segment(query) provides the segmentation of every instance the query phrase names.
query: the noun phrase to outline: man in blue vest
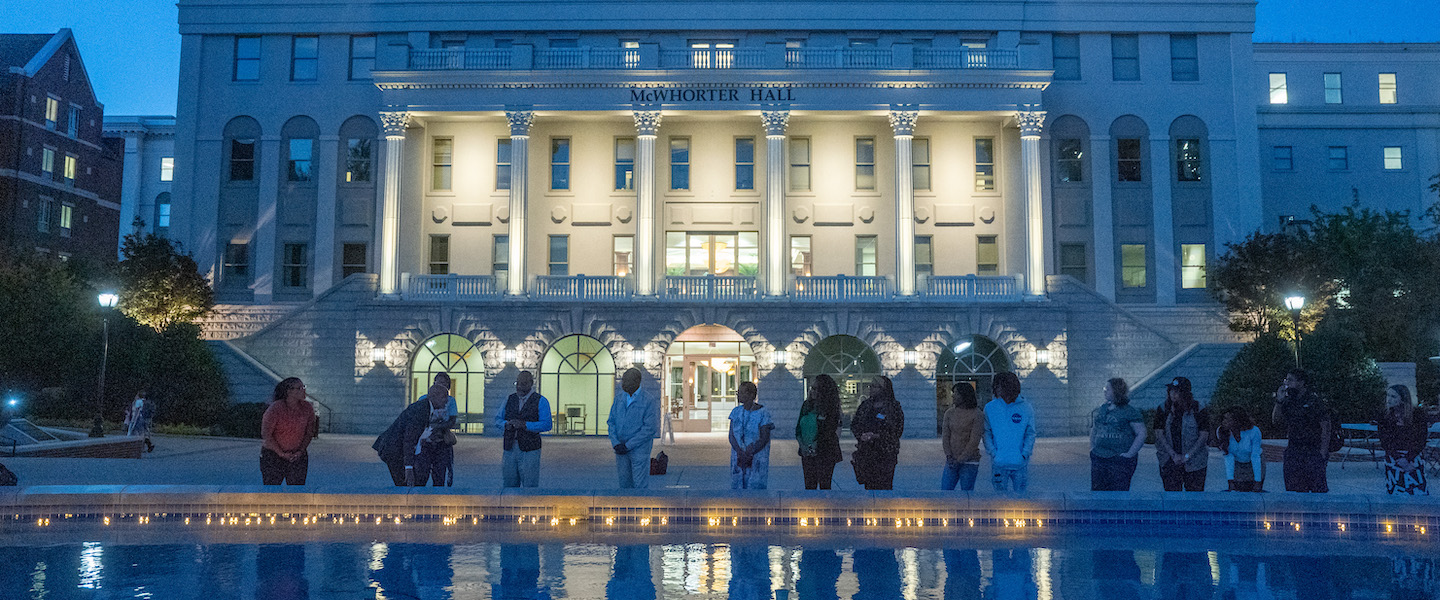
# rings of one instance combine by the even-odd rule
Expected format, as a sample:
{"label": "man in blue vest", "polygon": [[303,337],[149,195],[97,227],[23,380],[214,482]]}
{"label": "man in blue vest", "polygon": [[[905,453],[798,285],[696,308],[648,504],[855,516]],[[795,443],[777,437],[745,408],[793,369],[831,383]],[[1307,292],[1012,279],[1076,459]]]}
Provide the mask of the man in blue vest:
{"label": "man in blue vest", "polygon": [[647,488],[653,439],[658,431],[659,409],[655,399],[641,390],[642,375],[639,369],[631,368],[622,375],[621,392],[617,393],[612,404],[607,421],[610,442],[616,455],[616,466],[620,488]]}
{"label": "man in blue vest", "polygon": [[532,372],[520,370],[515,383],[516,391],[508,396],[505,404],[495,418],[495,426],[503,431],[503,441],[502,475],[504,487],[538,487],[541,450],[541,433],[552,429],[552,417],[549,403],[546,398],[533,390],[534,382]]}

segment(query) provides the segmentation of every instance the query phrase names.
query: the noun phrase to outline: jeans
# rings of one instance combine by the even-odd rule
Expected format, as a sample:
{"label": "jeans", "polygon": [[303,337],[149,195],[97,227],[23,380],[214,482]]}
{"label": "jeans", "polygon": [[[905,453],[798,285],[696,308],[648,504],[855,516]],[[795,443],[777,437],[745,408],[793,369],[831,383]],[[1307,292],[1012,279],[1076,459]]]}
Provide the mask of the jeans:
{"label": "jeans", "polygon": [[1165,491],[1173,491],[1204,492],[1208,468],[1204,468],[1194,471],[1187,471],[1182,463],[1178,465],[1171,460],[1159,465],[1159,472],[1163,487]]}
{"label": "jeans", "polygon": [[954,490],[958,482],[962,491],[973,491],[978,474],[978,462],[952,462],[947,460],[941,479],[941,489],[947,491]]}
{"label": "jeans", "polygon": [[630,448],[626,454],[615,456],[618,482],[621,489],[637,488],[642,489],[648,488],[648,480],[650,469],[650,453],[653,442],[647,441],[642,444]]}
{"label": "jeans", "polygon": [[805,486],[806,489],[823,489],[827,490],[832,488],[833,475],[836,464],[831,458],[809,457],[802,456],[801,461]]}
{"label": "jeans", "polygon": [[263,485],[280,485],[284,483],[291,485],[304,485],[308,474],[308,453],[302,453],[298,459],[292,462],[283,458],[278,454],[268,449],[262,449],[260,460],[260,467]]}
{"label": "jeans", "polygon": [[1285,450],[1283,468],[1286,491],[1324,493],[1328,492],[1327,470],[1329,453],[1323,454],[1319,448],[1306,448],[1292,447]]}
{"label": "jeans", "polygon": [[522,451],[517,448],[503,451],[502,460],[502,474],[503,486],[507,488],[528,487],[533,488],[538,486],[541,451],[537,449],[533,451]]}
{"label": "jeans", "polygon": [[1100,457],[1092,452],[1090,456],[1091,462],[1091,469],[1092,491],[1129,491],[1132,479],[1138,463],[1138,456],[1127,458],[1118,455],[1113,457],[1105,458]]}
{"label": "jeans", "polygon": [[997,492],[1005,492],[1008,485],[1014,493],[1025,493],[1028,483],[1028,463],[1020,465],[992,465],[992,482]]}

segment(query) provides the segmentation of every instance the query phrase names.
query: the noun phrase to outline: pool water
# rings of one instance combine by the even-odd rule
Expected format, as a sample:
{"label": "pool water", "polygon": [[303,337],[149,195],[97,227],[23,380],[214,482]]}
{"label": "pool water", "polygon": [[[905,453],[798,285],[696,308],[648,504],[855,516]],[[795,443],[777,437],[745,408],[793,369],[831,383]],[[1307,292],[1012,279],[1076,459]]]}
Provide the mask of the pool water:
{"label": "pool water", "polygon": [[387,541],[264,543],[200,541],[137,543],[80,541],[20,546],[0,539],[0,598],[45,600],[142,598],[229,599],[618,599],[686,598],[705,599],[870,599],[1201,600],[1294,599],[1309,600],[1379,598],[1413,600],[1440,598],[1440,551],[1432,545],[1250,538],[1129,538],[1119,535],[1021,540],[974,538],[876,541],[857,545],[853,540],[751,540],[693,543],[664,539],[562,541],[522,539],[437,544]]}

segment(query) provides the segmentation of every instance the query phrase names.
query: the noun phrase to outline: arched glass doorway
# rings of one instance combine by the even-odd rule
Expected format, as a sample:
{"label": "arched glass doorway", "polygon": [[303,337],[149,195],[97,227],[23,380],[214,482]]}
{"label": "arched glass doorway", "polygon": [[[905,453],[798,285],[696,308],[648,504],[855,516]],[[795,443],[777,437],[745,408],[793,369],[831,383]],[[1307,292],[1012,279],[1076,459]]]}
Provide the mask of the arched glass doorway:
{"label": "arched glass doorway", "polygon": [[968,382],[975,388],[979,405],[982,409],[992,396],[991,386],[994,374],[1012,371],[1011,363],[1004,351],[993,341],[983,336],[973,335],[961,338],[944,349],[937,364],[936,388],[937,435],[943,423],[944,412],[951,404],[951,389],[956,382]]}
{"label": "arched glass doorway", "polygon": [[609,351],[600,341],[586,335],[571,335],[560,339],[547,350],[542,360],[539,381],[539,391],[548,398],[555,413],[554,433],[558,434],[579,435],[608,435],[606,421],[614,396],[615,377],[616,371],[614,359]]}
{"label": "arched glass doorway", "polygon": [[451,395],[456,398],[459,411],[460,432],[479,433],[483,431],[484,392],[485,374],[481,352],[468,340],[455,334],[442,334],[433,337],[421,344],[412,361],[407,404],[416,400],[423,395],[432,383],[436,374],[443,372],[450,375],[452,383]]}
{"label": "arched glass doorway", "polygon": [[703,325],[690,328],[677,337],[667,350],[664,406],[670,412],[673,430],[682,432],[728,431],[730,412],[737,403],[736,390],[742,381],[757,382],[755,358],[749,346],[739,334],[730,328],[718,325]]}
{"label": "arched glass doorway", "polygon": [[826,374],[832,377],[839,387],[842,413],[842,423],[846,428],[871,380],[882,372],[878,356],[870,347],[858,338],[847,335],[835,335],[823,339],[810,350],[803,367],[807,394],[812,380],[817,375]]}

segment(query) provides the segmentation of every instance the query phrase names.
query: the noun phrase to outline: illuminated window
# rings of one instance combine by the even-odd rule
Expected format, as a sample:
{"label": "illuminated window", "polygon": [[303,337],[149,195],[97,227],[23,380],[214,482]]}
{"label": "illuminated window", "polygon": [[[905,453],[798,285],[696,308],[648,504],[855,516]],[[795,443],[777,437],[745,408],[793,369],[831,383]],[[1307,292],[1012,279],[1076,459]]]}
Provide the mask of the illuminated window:
{"label": "illuminated window", "polygon": [[690,139],[685,137],[674,137],[669,140],[670,150],[670,190],[690,190],[690,166],[691,161],[690,150]]}
{"label": "illuminated window", "polygon": [[615,235],[612,243],[613,269],[613,275],[620,276],[629,276],[633,271],[634,245],[634,235]]}
{"label": "illuminated window", "polygon": [[789,139],[789,191],[811,191],[811,140],[803,136]]}
{"label": "illuminated window", "polygon": [[292,58],[291,81],[313,81],[317,79],[318,67],[318,37],[312,36],[298,36],[292,39]]}
{"label": "illuminated window", "polygon": [[174,157],[162,157],[161,160],[160,177],[160,181],[165,182],[169,182],[173,180],[174,166]]}
{"label": "illuminated window", "polygon": [[857,235],[855,239],[855,275],[860,276],[877,276],[878,257],[877,238],[873,235]]}
{"label": "illuminated window", "polygon": [[1207,287],[1206,263],[1206,246],[1202,244],[1181,244],[1181,271],[1182,289],[1203,289]]}
{"label": "illuminated window", "polygon": [[47,147],[42,149],[42,161],[41,170],[46,179],[53,180],[55,168],[55,150]]}
{"label": "illuminated window", "polygon": [[60,208],[59,223],[59,232],[62,237],[70,237],[73,224],[74,205],[69,203],[62,203]]}
{"label": "illuminated window", "polygon": [[1341,104],[1343,99],[1342,94],[1341,73],[1325,73],[1323,78],[1325,90],[1325,102],[1328,104]]}
{"label": "illuminated window", "polygon": [[1111,36],[1112,46],[1112,76],[1114,81],[1136,81],[1140,80],[1138,36],[1134,34],[1116,34]]}
{"label": "illuminated window", "polygon": [[74,186],[78,168],[77,163],[78,158],[74,155],[67,154],[65,158],[63,176],[64,181],[67,185]]}
{"label": "illuminated window", "polygon": [[46,101],[45,116],[45,127],[50,130],[55,130],[58,124],[59,108],[59,100],[54,97],[47,97]]}
{"label": "illuminated window", "polygon": [[996,190],[995,165],[995,143],[994,138],[975,138],[975,191],[992,191]]}
{"label": "illuminated window", "polygon": [[1127,288],[1144,288],[1147,284],[1146,245],[1141,244],[1121,244],[1121,269],[1122,287]]}
{"label": "illuminated window", "polygon": [[915,235],[914,254],[915,273],[917,277],[928,277],[934,275],[934,254],[933,249],[932,236],[926,235]]}
{"label": "illuminated window", "polygon": [[450,273],[449,248],[449,235],[430,235],[429,254],[429,272],[433,275],[443,275]]}
{"label": "illuminated window", "polygon": [[450,191],[452,184],[453,152],[453,140],[442,138],[432,140],[432,190],[439,191]]}
{"label": "illuminated window", "polygon": [[232,73],[233,81],[259,81],[261,37],[236,37],[234,47],[234,59]]}
{"label": "illuminated window", "polygon": [[1288,104],[1288,96],[1287,73],[1269,73],[1269,102],[1272,104]]}
{"label": "illuminated window", "polygon": [[1403,168],[1402,153],[1401,147],[1385,147],[1383,150],[1384,170],[1399,170]]}
{"label": "illuminated window", "polygon": [[1177,139],[1175,143],[1176,161],[1176,180],[1182,182],[1198,182],[1202,180],[1202,162],[1199,139]]}
{"label": "illuminated window", "polygon": [[1054,80],[1079,80],[1081,76],[1080,47],[1078,35],[1072,34],[1055,34],[1052,43]]}
{"label": "illuminated window", "polygon": [[796,276],[812,276],[811,236],[790,236],[790,261],[792,274]]}
{"label": "illuminated window", "polygon": [[913,138],[912,143],[912,182],[914,190],[931,190],[931,163],[930,142],[929,138]]}
{"label": "illuminated window", "polygon": [[876,190],[875,171],[875,140],[869,136],[855,139],[855,190]]}
{"label": "illuminated window", "polygon": [[567,138],[552,138],[550,155],[551,161],[551,190],[570,190],[571,159],[570,152],[571,139]]}
{"label": "illuminated window", "polygon": [[735,149],[734,153],[735,165],[735,190],[753,190],[755,183],[754,177],[755,161],[755,139],[751,137],[734,138]]}
{"label": "illuminated window", "polygon": [[999,256],[998,235],[981,235],[976,237],[976,274],[983,276],[994,276],[999,274]]}
{"label": "illuminated window", "polygon": [[636,154],[636,142],[634,138],[624,137],[615,139],[614,146],[614,171],[615,177],[614,190],[634,190],[634,166]]}
{"label": "illuminated window", "polygon": [[1170,35],[1172,81],[1198,81],[1198,51],[1197,36],[1193,34],[1174,34]]}
{"label": "illuminated window", "polygon": [[503,234],[493,236],[492,249],[492,274],[496,279],[503,286],[508,279],[509,265],[509,248],[508,235]]}
{"label": "illuminated window", "polygon": [[1378,77],[1379,81],[1379,102],[1382,104],[1394,104],[1398,102],[1397,82],[1395,73],[1380,73]]}

